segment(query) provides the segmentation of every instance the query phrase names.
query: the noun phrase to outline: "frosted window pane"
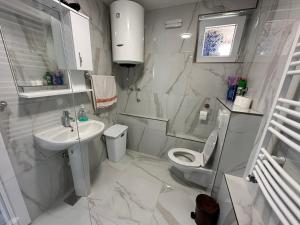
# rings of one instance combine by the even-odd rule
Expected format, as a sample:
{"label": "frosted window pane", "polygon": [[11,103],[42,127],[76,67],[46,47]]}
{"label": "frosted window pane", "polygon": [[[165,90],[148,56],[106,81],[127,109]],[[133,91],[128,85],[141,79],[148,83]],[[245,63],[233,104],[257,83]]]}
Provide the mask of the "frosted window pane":
{"label": "frosted window pane", "polygon": [[236,30],[237,26],[236,24],[231,24],[229,25],[215,26],[207,27],[205,28],[202,55],[204,56],[225,57],[230,56],[231,54],[232,49]]}

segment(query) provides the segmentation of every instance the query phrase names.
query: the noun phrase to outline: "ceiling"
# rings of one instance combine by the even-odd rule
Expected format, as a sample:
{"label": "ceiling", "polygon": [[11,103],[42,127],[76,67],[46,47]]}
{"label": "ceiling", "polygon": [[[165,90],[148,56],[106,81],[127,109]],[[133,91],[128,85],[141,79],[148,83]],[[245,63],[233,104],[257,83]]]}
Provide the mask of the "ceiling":
{"label": "ceiling", "polygon": [[[134,1],[139,3],[144,6],[145,9],[147,10],[151,10],[160,8],[164,8],[173,6],[185,4],[190,3],[196,2],[199,0],[134,0]],[[108,4],[116,0],[103,0]]]}

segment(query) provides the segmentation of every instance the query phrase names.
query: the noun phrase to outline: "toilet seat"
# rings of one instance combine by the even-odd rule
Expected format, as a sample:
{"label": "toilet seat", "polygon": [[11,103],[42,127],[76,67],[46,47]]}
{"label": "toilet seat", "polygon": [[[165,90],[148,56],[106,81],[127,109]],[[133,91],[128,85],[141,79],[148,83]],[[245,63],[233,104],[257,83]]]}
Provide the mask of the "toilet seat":
{"label": "toilet seat", "polygon": [[193,167],[205,167],[205,166],[211,157],[214,151],[218,138],[218,132],[217,130],[213,130],[209,136],[201,153],[196,151],[184,148],[176,148],[169,150],[168,155],[169,159],[176,164],[180,166]]}
{"label": "toilet seat", "polygon": [[[191,167],[203,167],[204,163],[203,162],[203,154],[189,149],[181,148],[174,148],[169,151],[168,154],[169,159],[176,163],[180,165]],[[182,155],[187,154],[191,155],[193,158],[194,159],[190,162],[184,161],[178,158],[176,155],[176,154],[180,155],[178,154],[182,153]]]}

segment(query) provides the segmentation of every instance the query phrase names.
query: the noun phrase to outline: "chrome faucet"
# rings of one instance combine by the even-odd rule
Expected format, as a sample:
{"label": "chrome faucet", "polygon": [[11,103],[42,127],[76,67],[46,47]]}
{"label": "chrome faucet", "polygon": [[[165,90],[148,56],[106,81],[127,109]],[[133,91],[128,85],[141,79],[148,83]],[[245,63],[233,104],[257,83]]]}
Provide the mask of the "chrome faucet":
{"label": "chrome faucet", "polygon": [[74,129],[73,128],[71,124],[71,121],[73,121],[74,123],[75,119],[70,116],[70,112],[68,111],[63,111],[63,115],[61,119],[62,119],[62,125],[65,127],[70,127],[72,132],[73,132]]}

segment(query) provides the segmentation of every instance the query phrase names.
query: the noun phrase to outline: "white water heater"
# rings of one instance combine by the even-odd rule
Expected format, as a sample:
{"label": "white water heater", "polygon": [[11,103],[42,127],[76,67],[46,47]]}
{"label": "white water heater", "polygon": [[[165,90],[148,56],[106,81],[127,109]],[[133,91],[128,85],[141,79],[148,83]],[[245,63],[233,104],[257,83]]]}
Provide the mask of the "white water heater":
{"label": "white water heater", "polygon": [[112,45],[113,62],[120,64],[139,64],[144,62],[144,8],[139,4],[133,1],[127,0],[117,0],[112,3],[110,7],[111,19]]}

